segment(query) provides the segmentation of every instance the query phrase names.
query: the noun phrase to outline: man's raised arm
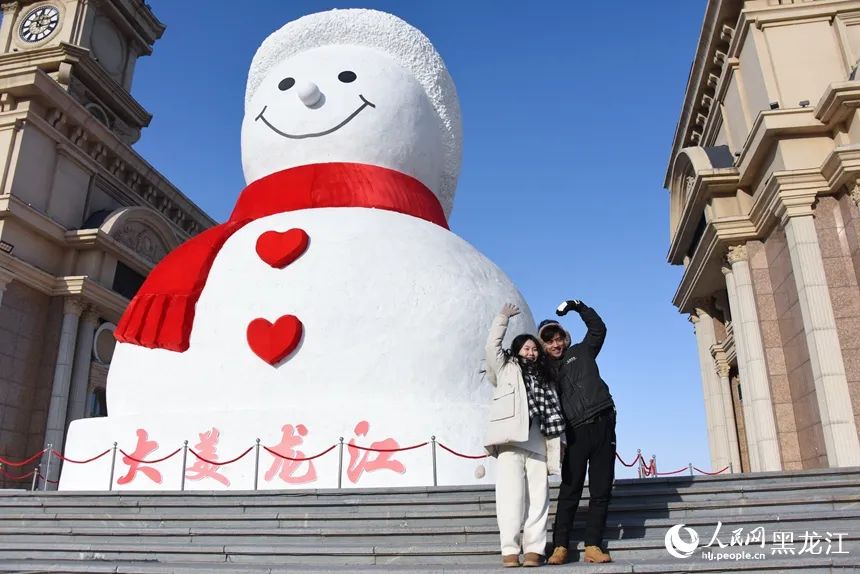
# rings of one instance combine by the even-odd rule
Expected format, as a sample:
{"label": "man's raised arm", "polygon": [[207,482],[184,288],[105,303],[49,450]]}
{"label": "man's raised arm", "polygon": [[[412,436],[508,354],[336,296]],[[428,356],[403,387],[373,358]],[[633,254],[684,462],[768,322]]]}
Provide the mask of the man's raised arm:
{"label": "man's raised arm", "polygon": [[559,305],[556,311],[556,315],[563,316],[571,310],[575,311],[579,314],[586,326],[587,331],[582,343],[590,348],[595,356],[599,354],[605,339],[607,331],[606,325],[594,309],[589,307],[579,300],[568,300]]}

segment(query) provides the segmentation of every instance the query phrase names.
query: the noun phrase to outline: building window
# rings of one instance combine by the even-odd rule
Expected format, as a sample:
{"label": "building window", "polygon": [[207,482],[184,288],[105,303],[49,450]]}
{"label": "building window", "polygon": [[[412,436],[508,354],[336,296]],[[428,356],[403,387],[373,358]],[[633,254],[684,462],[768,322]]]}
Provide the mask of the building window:
{"label": "building window", "polygon": [[117,262],[112,288],[116,292],[131,300],[137,292],[146,278],[121,262]]}
{"label": "building window", "polygon": [[707,221],[705,215],[703,214],[700,219],[696,228],[694,232],[689,249],[687,252],[687,256],[692,259],[693,256],[704,233],[706,229],[707,225]]}
{"label": "building window", "polygon": [[89,397],[88,414],[89,417],[103,417],[107,416],[107,412],[106,393],[104,388],[98,387],[91,392]]}
{"label": "building window", "polygon": [[102,123],[109,128],[111,128],[111,123],[109,118],[107,114],[101,106],[97,104],[93,103],[88,103],[85,107],[94,117]]}

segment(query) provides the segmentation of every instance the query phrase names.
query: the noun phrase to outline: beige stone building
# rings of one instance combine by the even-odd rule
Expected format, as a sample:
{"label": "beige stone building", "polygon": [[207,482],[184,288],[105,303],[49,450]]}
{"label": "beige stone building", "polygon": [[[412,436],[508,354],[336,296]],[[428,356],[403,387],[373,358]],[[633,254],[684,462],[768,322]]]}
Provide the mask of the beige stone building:
{"label": "beige stone building", "polygon": [[665,183],[670,195],[670,262],[685,269],[673,303],[691,316],[698,344],[712,463],[715,469],[730,465],[737,472],[860,465],[860,209],[860,0],[709,0],[687,87]]}
{"label": "beige stone building", "polygon": [[167,252],[189,236],[211,226],[214,222],[131,148],[152,117],[129,93],[137,57],[148,55],[165,29],[142,0],[54,0],[46,1],[3,1],[0,31],[0,456],[19,460],[49,444],[61,451],[68,422],[82,417],[104,415],[104,383],[113,348],[112,329],[148,271]]}

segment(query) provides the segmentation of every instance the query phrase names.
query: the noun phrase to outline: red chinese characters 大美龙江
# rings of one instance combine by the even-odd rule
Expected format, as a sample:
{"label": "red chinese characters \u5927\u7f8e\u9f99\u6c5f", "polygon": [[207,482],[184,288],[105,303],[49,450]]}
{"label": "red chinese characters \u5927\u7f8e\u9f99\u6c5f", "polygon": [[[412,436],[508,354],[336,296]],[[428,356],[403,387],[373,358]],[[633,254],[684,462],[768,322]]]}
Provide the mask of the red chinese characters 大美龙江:
{"label": "red chinese characters \u5927\u7f8e\u9f99\u6c5f", "polygon": [[221,466],[208,461],[217,461],[218,456],[216,451],[220,433],[219,429],[214,427],[203,433],[198,433],[200,442],[196,444],[194,448],[203,459],[197,458],[196,462],[187,469],[186,478],[190,480],[198,481],[207,478],[211,478],[218,481],[226,486],[230,486],[230,480],[224,475],[218,472]]}
{"label": "red chinese characters \u5927\u7f8e\u9f99\u6c5f", "polygon": [[127,456],[122,456],[122,462],[129,467],[128,472],[123,476],[117,479],[117,484],[123,485],[128,484],[135,480],[138,472],[142,473],[151,480],[157,484],[161,484],[163,478],[159,470],[149,466],[144,466],[143,460],[145,460],[146,456],[158,449],[158,443],[153,440],[149,440],[148,432],[144,429],[136,429],[137,444],[134,452]]}
{"label": "red chinese characters \u5927\u7f8e\u9f99\u6c5f", "polygon": [[[389,470],[401,474],[405,473],[406,469],[403,463],[392,458],[397,452],[390,452],[400,448],[398,443],[393,437],[371,443],[370,448],[387,452],[376,452],[372,450],[363,450],[356,446],[355,437],[348,442],[349,464],[347,470],[347,476],[352,483],[357,483],[363,473],[384,470]],[[366,437],[370,428],[368,421],[360,421],[355,427],[354,432],[356,436]]]}
{"label": "red chinese characters \u5927\u7f8e\u9f99\u6c5f", "polygon": [[[290,460],[273,454],[274,458],[271,465],[263,477],[268,483],[277,476],[283,481],[290,484],[303,484],[316,481],[317,476],[313,461]],[[282,437],[281,442],[270,450],[283,456],[295,459],[307,458],[303,451],[296,449],[304,442],[304,438],[309,433],[304,424],[295,425],[287,424],[282,427]],[[304,474],[296,474],[303,464],[308,464]]]}

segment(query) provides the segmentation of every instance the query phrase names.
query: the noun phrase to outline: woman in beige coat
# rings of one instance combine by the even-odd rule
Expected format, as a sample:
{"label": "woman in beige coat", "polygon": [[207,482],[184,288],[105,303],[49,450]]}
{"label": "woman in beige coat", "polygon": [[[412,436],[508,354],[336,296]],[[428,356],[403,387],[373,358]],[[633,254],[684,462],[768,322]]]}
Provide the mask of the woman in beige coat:
{"label": "woman in beige coat", "polygon": [[509,320],[520,312],[516,306],[507,303],[493,320],[486,347],[487,377],[495,386],[485,443],[488,453],[497,458],[496,507],[504,566],[519,566],[519,552],[524,551],[524,566],[539,566],[543,563],[546,541],[546,524],[549,507],[548,473],[558,474],[560,466],[560,437],[565,427],[556,392],[544,365],[542,347],[534,335],[522,334],[513,339],[510,351],[505,351],[502,346]]}

